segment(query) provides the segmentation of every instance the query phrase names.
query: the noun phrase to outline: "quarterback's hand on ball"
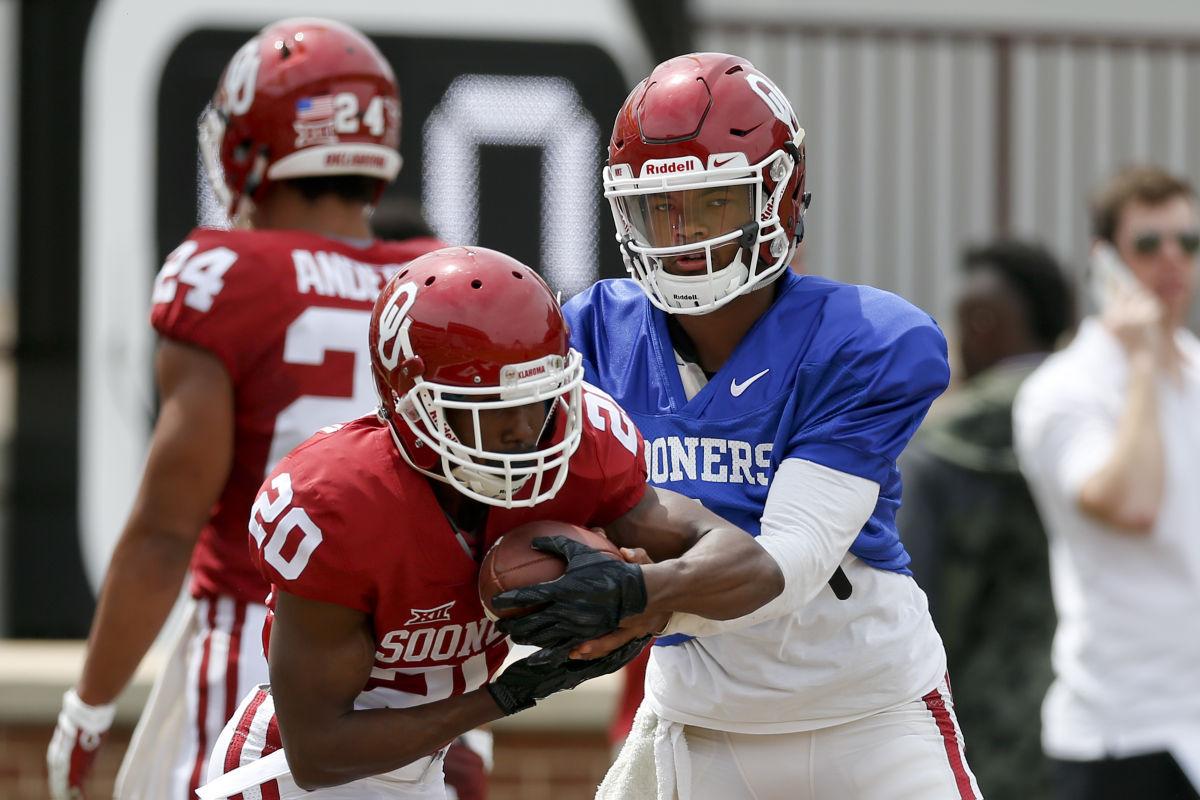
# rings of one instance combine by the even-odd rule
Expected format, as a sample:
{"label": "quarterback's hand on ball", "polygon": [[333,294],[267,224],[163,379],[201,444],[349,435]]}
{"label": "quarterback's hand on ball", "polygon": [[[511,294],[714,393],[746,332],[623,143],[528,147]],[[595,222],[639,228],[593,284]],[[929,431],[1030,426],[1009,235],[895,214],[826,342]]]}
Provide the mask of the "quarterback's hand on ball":
{"label": "quarterback's hand on ball", "polygon": [[631,616],[622,621],[618,629],[609,633],[581,643],[571,648],[569,659],[594,659],[603,657],[634,640],[648,641],[665,629],[670,620],[671,613],[647,613]]}
{"label": "quarterback's hand on ball", "polygon": [[[670,619],[670,613],[645,612],[623,619],[617,630],[578,645],[571,650],[569,657],[573,659],[592,659],[602,657],[635,639],[654,636],[665,628]],[[643,548],[620,548],[621,553],[626,562],[642,565],[654,563]]]}
{"label": "quarterback's hand on ball", "polygon": [[543,608],[526,615],[501,621],[497,627],[518,643],[546,647],[580,643],[616,630],[622,619],[644,612],[647,601],[645,584],[640,565],[621,561],[576,541],[560,536],[534,538],[532,545],[537,550],[558,555],[568,561],[565,573],[556,580],[503,592],[493,598],[493,606],[499,610],[548,604]]}
{"label": "quarterback's hand on ball", "polygon": [[115,705],[91,706],[83,703],[73,689],[65,693],[63,705],[47,754],[48,782],[52,800],[78,800],[85,797],[84,786],[103,738],[111,726],[115,713]]}
{"label": "quarterback's hand on ball", "polygon": [[532,707],[538,701],[560,691],[572,689],[587,680],[616,671],[634,659],[650,640],[646,638],[631,641],[603,657],[590,660],[568,660],[566,647],[544,649],[512,664],[493,681],[487,685],[487,689],[500,709],[507,715]]}
{"label": "quarterback's hand on ball", "polygon": [[654,563],[644,548],[629,548],[621,547],[619,549],[623,559],[628,563],[642,565],[646,565]]}

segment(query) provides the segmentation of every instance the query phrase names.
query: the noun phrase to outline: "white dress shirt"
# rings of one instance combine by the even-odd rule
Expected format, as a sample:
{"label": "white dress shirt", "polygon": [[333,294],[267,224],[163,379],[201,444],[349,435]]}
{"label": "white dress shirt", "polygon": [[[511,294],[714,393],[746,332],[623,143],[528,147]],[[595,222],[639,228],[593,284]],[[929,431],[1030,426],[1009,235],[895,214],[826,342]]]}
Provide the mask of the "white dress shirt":
{"label": "white dress shirt", "polygon": [[1054,682],[1043,705],[1043,746],[1051,757],[1076,760],[1122,757],[1162,750],[1171,751],[1196,784],[1200,786],[1200,340],[1183,329],[1175,337],[1184,357],[1182,384],[1160,376],[1158,388],[1158,417],[1165,445],[1166,485],[1155,526],[1149,534],[1122,532],[1083,514],[1076,505],[1082,485],[1102,467],[1114,448],[1117,428],[1124,408],[1128,376],[1127,358],[1118,341],[1097,319],[1085,319],[1072,345],[1049,359],[1024,382],[1014,405],[1014,432],[1018,456],[1049,536],[1052,586],[1059,620],[1053,647]]}

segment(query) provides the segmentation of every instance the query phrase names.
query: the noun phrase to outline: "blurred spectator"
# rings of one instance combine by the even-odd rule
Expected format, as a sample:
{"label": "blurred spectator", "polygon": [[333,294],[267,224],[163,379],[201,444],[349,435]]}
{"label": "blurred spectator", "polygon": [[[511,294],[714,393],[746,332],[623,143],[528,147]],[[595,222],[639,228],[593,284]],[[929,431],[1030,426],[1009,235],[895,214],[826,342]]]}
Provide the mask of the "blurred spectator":
{"label": "blurred spectator", "polygon": [[1048,796],[1049,776],[1039,739],[1038,710],[1051,677],[1049,653],[1054,624],[1045,536],[1027,486],[1018,469],[1012,441],[1012,404],[1018,388],[1074,321],[1072,289],[1054,258],[1043,247],[1003,240],[965,253],[965,281],[956,303],[963,383],[931,414],[899,461],[905,487],[897,524],[913,560],[913,573],[929,596],[933,615],[945,645],[958,716],[970,744],[969,756],[982,790],[989,800],[1031,800]]}
{"label": "blurred spectator", "polygon": [[1200,784],[1200,491],[1194,485],[1200,469],[1200,340],[1182,327],[1196,286],[1196,254],[1200,244],[1195,191],[1187,183],[1156,168],[1137,167],[1120,172],[1098,193],[1093,208],[1094,264],[1110,245],[1121,261],[1096,277],[1100,316],[1085,318],[1072,345],[1048,359],[1022,386],[1014,406],[1016,449],[1048,532],[1054,597],[1059,620],[1053,647],[1054,680],[1043,705],[1043,746],[1051,758],[1058,798],[1197,798]]}

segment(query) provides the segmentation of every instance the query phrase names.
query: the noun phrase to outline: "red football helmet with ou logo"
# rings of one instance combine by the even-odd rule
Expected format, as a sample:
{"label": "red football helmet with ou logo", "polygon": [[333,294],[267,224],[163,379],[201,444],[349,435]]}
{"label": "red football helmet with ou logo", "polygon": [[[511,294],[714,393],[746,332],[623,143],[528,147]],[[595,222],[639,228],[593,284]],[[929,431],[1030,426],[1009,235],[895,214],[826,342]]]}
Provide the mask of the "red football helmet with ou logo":
{"label": "red football helmet with ou logo", "polygon": [[389,183],[398,173],[401,161],[399,153],[400,110],[396,80],[389,64],[370,40],[349,26],[329,20],[305,18],[280,21],[266,27],[237,51],[221,76],[216,92],[199,125],[200,149],[213,190],[231,218],[238,215],[243,198],[258,199],[272,180],[324,175],[368,175]]}
{"label": "red football helmet with ou logo", "polygon": [[[380,401],[379,416],[388,422],[402,456],[409,465],[428,476],[448,483],[478,502],[507,507],[531,506],[553,497],[566,480],[568,463],[581,439],[582,357],[568,346],[568,328],[553,292],[536,272],[507,255],[483,248],[452,247],[433,251],[410,262],[386,283],[374,307],[370,328],[370,355]],[[509,453],[484,449],[482,413],[532,404],[541,403],[546,417],[538,444],[531,452]],[[447,410],[469,411],[470,436],[451,427]],[[532,481],[531,492],[521,491]]]}
{"label": "red football helmet with ou logo", "polygon": [[657,307],[669,313],[705,314],[777,277],[786,269],[803,234],[803,215],[808,203],[805,185],[804,134],[789,103],[773,82],[744,58],[720,53],[695,53],[663,62],[631,92],[617,116],[603,173],[605,195],[610,201],[626,266]]}

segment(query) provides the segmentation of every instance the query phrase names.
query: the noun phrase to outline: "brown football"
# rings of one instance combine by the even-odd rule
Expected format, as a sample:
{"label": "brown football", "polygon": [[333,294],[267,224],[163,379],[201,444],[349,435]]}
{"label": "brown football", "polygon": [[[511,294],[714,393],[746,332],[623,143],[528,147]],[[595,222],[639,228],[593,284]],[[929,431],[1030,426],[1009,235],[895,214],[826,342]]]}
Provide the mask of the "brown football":
{"label": "brown football", "polygon": [[518,526],[499,539],[486,554],[481,565],[478,581],[479,595],[486,614],[493,620],[529,613],[530,609],[513,609],[497,610],[491,607],[491,599],[497,594],[507,590],[553,580],[565,573],[566,562],[558,556],[533,549],[530,545],[535,538],[559,535],[575,540],[620,559],[620,549],[602,534],[581,527],[558,521],[540,520]]}

